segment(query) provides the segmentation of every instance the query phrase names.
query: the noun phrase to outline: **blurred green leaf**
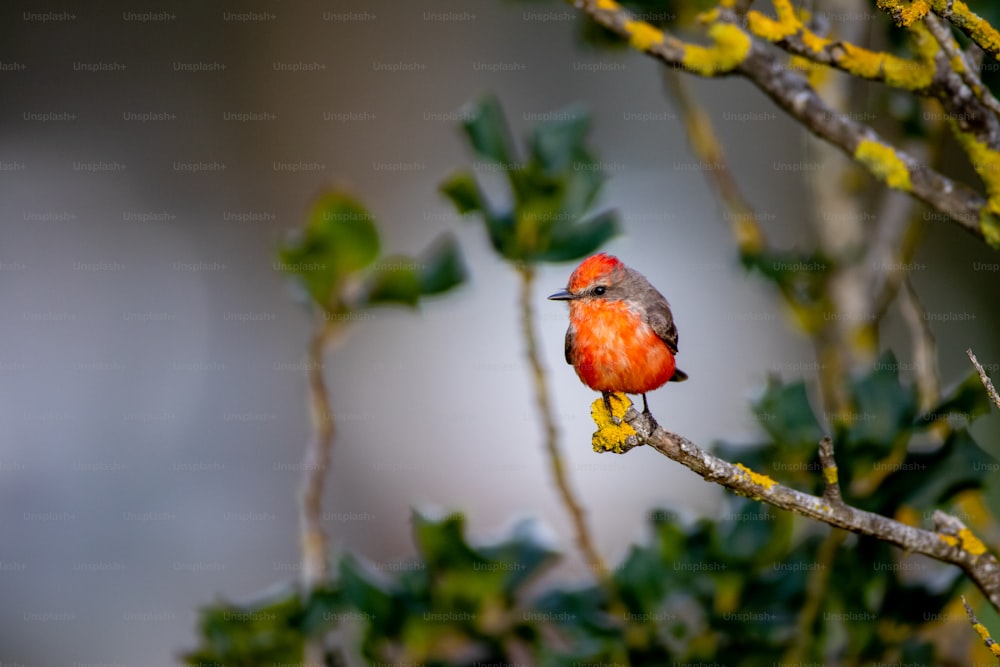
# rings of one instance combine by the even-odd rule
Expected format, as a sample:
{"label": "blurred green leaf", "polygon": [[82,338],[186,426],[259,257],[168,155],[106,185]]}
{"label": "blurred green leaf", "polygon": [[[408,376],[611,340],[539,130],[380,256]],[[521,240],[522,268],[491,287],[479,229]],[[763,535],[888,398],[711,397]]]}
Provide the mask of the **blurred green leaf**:
{"label": "blurred green leaf", "polygon": [[579,105],[553,114],[553,118],[537,124],[530,134],[528,163],[522,164],[513,159],[514,149],[498,102],[492,97],[481,100],[465,126],[473,151],[500,164],[510,188],[511,202],[499,211],[492,210],[483,196],[473,175],[468,170],[459,170],[439,187],[461,214],[478,212],[485,222],[493,248],[505,259],[515,262],[568,261],[591,254],[620,230],[617,216],[610,212],[599,213],[585,220],[605,180],[598,163],[586,149],[585,140],[589,125],[589,114]]}
{"label": "blurred green leaf", "polygon": [[809,400],[805,383],[798,381],[786,384],[776,377],[770,377],[767,382],[764,392],[760,398],[752,402],[751,407],[760,426],[780,445],[786,450],[790,447],[799,448],[804,452],[814,452],[825,433],[818,421]]}
{"label": "blurred green leaf", "polygon": [[574,166],[573,162],[585,151],[585,141],[590,122],[589,113],[581,105],[574,105],[560,111],[555,119],[540,122],[534,127],[530,142],[532,160],[536,162],[545,173],[553,174]]}
{"label": "blurred green leaf", "polygon": [[914,422],[916,426],[927,426],[942,420],[946,421],[951,417],[962,419],[969,425],[978,418],[989,414],[992,408],[992,404],[977,372],[972,372],[961,382],[945,391],[938,405],[926,413],[919,415]]}
{"label": "blurred green leaf", "polygon": [[458,286],[466,280],[466,272],[457,241],[451,233],[445,233],[434,242],[419,258],[417,276],[421,295],[429,296],[439,294]]}
{"label": "blurred green leaf", "polygon": [[344,278],[369,266],[377,258],[379,250],[379,237],[371,217],[367,210],[352,197],[341,192],[334,191],[323,194],[311,210],[303,232],[287,241],[278,249],[283,269],[299,278],[314,301],[322,308],[333,311],[344,308],[340,291]]}
{"label": "blurred green leaf", "polygon": [[617,212],[607,211],[596,215],[589,220],[575,224],[566,224],[556,225],[551,234],[548,249],[532,256],[534,260],[556,262],[573,260],[593,253],[609,240],[620,233],[621,228]]}
{"label": "blurred green leaf", "polygon": [[449,198],[459,213],[463,215],[473,212],[487,212],[488,207],[475,179],[475,175],[466,170],[459,170],[449,177],[439,186],[439,190]]}
{"label": "blurred green leaf", "polygon": [[905,505],[928,511],[943,505],[958,492],[972,488],[981,489],[988,473],[996,469],[997,461],[977,445],[966,429],[958,429],[951,432],[943,445],[930,452],[909,452],[901,463],[893,463],[894,471],[884,479],[872,496],[864,501],[863,506],[892,517],[900,506]]}
{"label": "blurred green leaf", "polygon": [[901,385],[898,375],[899,365],[892,351],[887,350],[878,358],[871,373],[863,377],[853,380],[850,387],[853,408],[850,414],[844,415],[845,434],[852,451],[862,446],[870,448],[874,457],[882,457],[909,439],[911,426],[915,418],[917,401],[913,387]]}
{"label": "blurred green leaf", "polygon": [[463,121],[463,128],[474,150],[478,155],[501,165],[505,168],[509,168],[517,162],[514,149],[514,143],[507,126],[499,101],[494,96],[486,96],[472,106],[467,119]]}
{"label": "blurred green leaf", "polygon": [[416,262],[411,258],[404,256],[398,255],[384,258],[376,264],[376,269],[372,277],[367,297],[367,302],[372,305],[388,303],[396,303],[411,306],[417,306],[421,292]]}

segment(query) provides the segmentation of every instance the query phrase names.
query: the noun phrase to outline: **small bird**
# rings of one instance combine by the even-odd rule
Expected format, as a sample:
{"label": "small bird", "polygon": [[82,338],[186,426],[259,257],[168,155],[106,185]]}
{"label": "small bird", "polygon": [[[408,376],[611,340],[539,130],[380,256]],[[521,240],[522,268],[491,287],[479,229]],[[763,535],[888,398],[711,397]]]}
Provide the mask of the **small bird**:
{"label": "small bird", "polygon": [[660,387],[669,381],[679,382],[687,379],[687,374],[676,367],[675,356],[678,351],[678,334],[668,302],[643,275],[607,253],[600,253],[584,260],[571,275],[566,289],[550,295],[547,299],[570,302],[570,321],[565,340],[565,357],[585,385],[602,393],[605,405],[611,411],[609,397],[614,392],[643,395],[644,414],[649,414],[646,393]]}

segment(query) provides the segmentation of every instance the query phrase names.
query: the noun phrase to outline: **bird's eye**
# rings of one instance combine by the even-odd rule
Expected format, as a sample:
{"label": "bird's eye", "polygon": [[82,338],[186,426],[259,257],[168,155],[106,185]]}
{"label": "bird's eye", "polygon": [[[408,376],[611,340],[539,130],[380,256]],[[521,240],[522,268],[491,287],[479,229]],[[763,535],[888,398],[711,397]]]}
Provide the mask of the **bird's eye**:
{"label": "bird's eye", "polygon": [[604,286],[596,286],[593,291],[596,296],[601,296],[605,294],[606,292],[606,287]]}

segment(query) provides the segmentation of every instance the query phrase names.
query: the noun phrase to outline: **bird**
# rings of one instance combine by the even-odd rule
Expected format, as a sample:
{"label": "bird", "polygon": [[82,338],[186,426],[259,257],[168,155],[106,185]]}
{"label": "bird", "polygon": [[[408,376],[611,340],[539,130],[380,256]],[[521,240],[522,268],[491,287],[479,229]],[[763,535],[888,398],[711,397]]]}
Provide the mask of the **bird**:
{"label": "bird", "polygon": [[668,301],[641,273],[625,265],[615,256],[603,252],[586,258],[571,274],[566,288],[551,295],[547,299],[569,302],[569,325],[565,339],[565,358],[585,385],[602,393],[605,406],[611,412],[609,398],[613,393],[642,394],[643,413],[650,416],[646,394],[671,381],[680,383],[689,376],[675,365],[679,336]]}

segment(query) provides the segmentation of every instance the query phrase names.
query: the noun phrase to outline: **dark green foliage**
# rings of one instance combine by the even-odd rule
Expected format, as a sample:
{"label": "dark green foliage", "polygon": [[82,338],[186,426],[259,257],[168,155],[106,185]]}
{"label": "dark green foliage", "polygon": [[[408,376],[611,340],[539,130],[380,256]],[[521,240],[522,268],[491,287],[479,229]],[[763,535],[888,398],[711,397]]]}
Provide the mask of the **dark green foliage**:
{"label": "dark green foliage", "polygon": [[[340,191],[330,191],[322,195],[311,209],[304,229],[293,235],[282,244],[278,251],[283,269],[297,278],[310,300],[327,313],[343,314],[375,305],[394,303],[415,306],[421,297],[442,293],[462,283],[465,278],[465,271],[456,242],[450,233],[441,235],[424,254],[416,259],[400,255],[379,258],[380,244],[379,235],[370,213],[354,198]],[[346,288],[357,278],[365,281],[366,289],[349,299]]]}
{"label": "dark green foliage", "polygon": [[538,123],[531,132],[526,161],[520,159],[498,101],[489,96],[473,106],[470,117],[463,123],[463,130],[473,152],[506,177],[512,200],[498,208],[487,201],[473,172],[460,169],[444,181],[439,188],[462,214],[476,214],[483,219],[492,246],[505,259],[515,262],[570,261],[591,254],[620,230],[617,216],[614,212],[589,213],[604,182],[599,165],[584,145],[590,118],[584,109],[575,106],[553,114],[556,119]]}

